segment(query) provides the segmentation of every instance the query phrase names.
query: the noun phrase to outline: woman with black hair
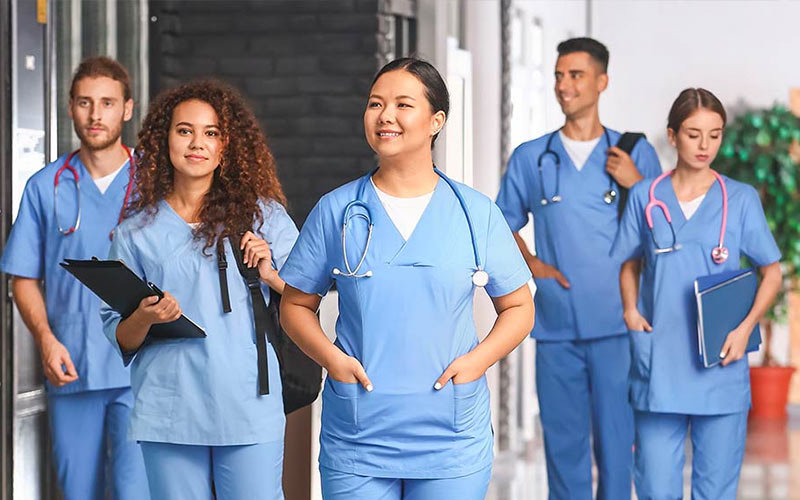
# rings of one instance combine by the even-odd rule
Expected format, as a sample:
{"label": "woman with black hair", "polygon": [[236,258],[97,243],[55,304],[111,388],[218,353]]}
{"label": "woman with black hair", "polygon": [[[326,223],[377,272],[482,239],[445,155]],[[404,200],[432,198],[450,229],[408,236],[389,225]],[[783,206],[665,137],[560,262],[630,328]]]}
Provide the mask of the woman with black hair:
{"label": "woman with black hair", "polygon": [[[325,195],[311,212],[280,275],[287,284],[281,306],[282,322],[288,333],[303,350],[329,371],[323,394],[320,466],[325,499],[483,499],[487,491],[491,472],[493,442],[485,370],[519,344],[533,327],[533,303],[527,283],[531,276],[500,211],[489,198],[464,185],[453,182],[433,166],[432,143],[444,125],[450,102],[444,81],[433,66],[418,59],[404,58],[388,63],[373,80],[364,115],[366,139],[378,157],[378,169]],[[499,317],[486,338],[478,343],[473,316],[474,288],[483,286],[492,298]],[[334,344],[325,337],[315,313],[322,297],[335,282],[339,295],[339,313]]]}

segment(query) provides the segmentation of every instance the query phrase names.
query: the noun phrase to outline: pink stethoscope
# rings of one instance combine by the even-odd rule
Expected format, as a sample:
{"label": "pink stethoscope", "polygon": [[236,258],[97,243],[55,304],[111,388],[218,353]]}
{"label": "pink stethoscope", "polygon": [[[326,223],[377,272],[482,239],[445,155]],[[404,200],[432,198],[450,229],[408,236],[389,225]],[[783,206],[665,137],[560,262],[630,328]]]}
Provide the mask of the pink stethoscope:
{"label": "pink stethoscope", "polygon": [[[655,254],[674,252],[682,247],[677,241],[669,210],[665,203],[657,199],[655,195],[655,189],[658,183],[665,178],[673,174],[674,170],[662,174],[651,183],[649,190],[649,200],[646,206],[645,211],[646,222],[651,234],[655,247]],[[729,254],[728,248],[724,246],[724,240],[727,220],[728,202],[726,187],[724,180],[716,171],[710,170],[720,184],[723,196],[722,219],[718,245],[712,249],[711,256],[713,261],[717,264],[721,264],[727,261]],[[672,235],[672,245],[668,247],[660,247],[655,238],[652,211],[655,206],[661,209],[669,225]]]}
{"label": "pink stethoscope", "polygon": [[[69,154],[64,164],[56,171],[54,182],[54,213],[59,232],[65,236],[69,235],[77,231],[79,227],[81,219],[81,205],[79,181],[79,176],[77,171],[71,164],[72,159],[80,150],[76,150]],[[74,224],[67,229],[61,227],[58,216],[58,191],[60,176],[66,169],[72,173],[77,193],[77,216]],[[122,144],[122,147],[128,156],[129,168],[129,179],[119,218],[118,223],[122,221],[125,208],[128,203],[132,189],[134,173],[132,155],[128,147]],[[113,239],[113,229],[109,235],[109,239]]]}

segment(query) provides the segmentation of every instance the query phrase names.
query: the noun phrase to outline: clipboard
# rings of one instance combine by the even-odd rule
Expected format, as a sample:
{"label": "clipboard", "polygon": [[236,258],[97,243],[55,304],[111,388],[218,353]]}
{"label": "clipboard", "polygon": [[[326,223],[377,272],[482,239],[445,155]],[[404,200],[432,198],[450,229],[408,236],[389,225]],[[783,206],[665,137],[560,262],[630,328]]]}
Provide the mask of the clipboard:
{"label": "clipboard", "polygon": [[[90,260],[65,259],[60,265],[88,288],[113,309],[121,314],[123,320],[131,315],[137,308],[142,299],[146,297],[156,295],[163,298],[163,293],[154,285],[141,279],[120,260],[99,260],[94,258]],[[148,337],[161,338],[203,338],[207,336],[203,328],[184,315],[171,323],[160,323],[152,325],[148,333]]]}

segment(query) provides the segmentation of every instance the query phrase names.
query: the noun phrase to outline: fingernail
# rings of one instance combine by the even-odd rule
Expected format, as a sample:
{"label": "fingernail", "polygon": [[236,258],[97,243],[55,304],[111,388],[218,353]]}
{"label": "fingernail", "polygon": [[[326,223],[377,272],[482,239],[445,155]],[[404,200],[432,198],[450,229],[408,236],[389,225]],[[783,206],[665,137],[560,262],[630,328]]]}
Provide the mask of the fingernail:
{"label": "fingernail", "polygon": [[366,388],[366,389],[368,392],[372,392],[373,390],[373,386],[372,384],[368,384]]}
{"label": "fingernail", "polygon": [[727,355],[726,354],[725,352],[721,352],[720,355],[721,358],[723,358]]}
{"label": "fingernail", "polygon": [[434,389],[436,390],[440,390],[442,387],[441,383],[437,382],[434,385]]}

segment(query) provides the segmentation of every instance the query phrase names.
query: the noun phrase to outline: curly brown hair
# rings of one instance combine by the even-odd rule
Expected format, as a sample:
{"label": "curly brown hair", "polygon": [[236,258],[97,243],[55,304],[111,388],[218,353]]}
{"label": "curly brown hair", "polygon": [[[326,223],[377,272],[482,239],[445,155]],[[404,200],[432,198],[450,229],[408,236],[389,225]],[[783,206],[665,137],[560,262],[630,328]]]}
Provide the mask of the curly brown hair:
{"label": "curly brown hair", "polygon": [[264,223],[261,203],[271,199],[286,205],[286,200],[276,172],[276,163],[253,113],[238,92],[223,83],[211,79],[187,83],[162,93],[153,101],[143,122],[136,147],[136,166],[132,199],[125,211],[126,218],[142,212],[152,217],[158,210],[158,203],[173,191],[174,169],[170,161],[168,139],[174,110],[177,105],[188,100],[196,99],[207,103],[213,107],[217,115],[224,147],[219,166],[214,172],[212,184],[205,196],[199,214],[200,225],[194,230],[194,239],[204,242],[203,253],[216,244],[218,238],[243,234],[247,230],[259,229]]}

